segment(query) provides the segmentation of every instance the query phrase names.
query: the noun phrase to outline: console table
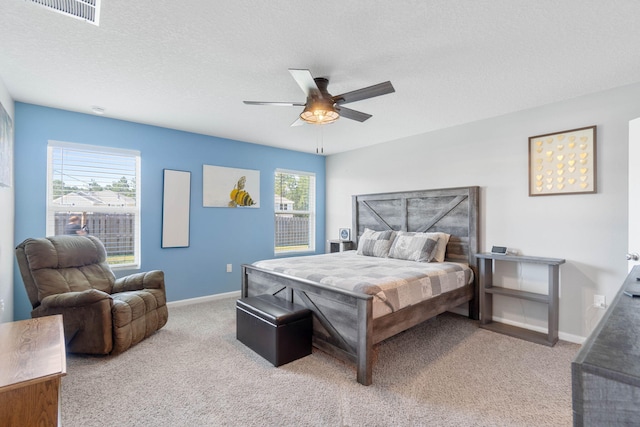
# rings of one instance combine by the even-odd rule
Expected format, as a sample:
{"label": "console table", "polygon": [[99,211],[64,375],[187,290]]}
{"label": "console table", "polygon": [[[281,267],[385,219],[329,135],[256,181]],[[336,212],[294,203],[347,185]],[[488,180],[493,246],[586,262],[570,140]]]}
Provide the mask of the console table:
{"label": "console table", "polygon": [[62,378],[66,373],[66,357],[62,315],[55,315],[14,322],[0,323],[0,426],[57,426],[59,422],[59,392]]}
{"label": "console table", "polygon": [[[558,341],[559,305],[559,265],[566,263],[564,259],[482,253],[475,256],[479,259],[479,270],[481,323],[480,327],[537,343],[552,346]],[[493,295],[499,295],[531,301],[548,305],[548,330],[546,334],[493,321]],[[543,264],[548,266],[548,294],[543,294],[528,292],[520,290],[494,286],[493,281],[493,263],[497,261],[515,262],[522,263]]]}

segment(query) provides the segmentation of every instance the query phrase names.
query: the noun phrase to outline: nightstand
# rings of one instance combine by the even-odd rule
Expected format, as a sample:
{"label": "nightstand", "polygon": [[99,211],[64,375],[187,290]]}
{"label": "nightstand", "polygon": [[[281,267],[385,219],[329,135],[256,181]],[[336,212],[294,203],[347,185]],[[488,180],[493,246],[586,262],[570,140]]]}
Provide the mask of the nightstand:
{"label": "nightstand", "polygon": [[326,248],[328,253],[341,252],[355,249],[354,242],[346,240],[328,240]]}

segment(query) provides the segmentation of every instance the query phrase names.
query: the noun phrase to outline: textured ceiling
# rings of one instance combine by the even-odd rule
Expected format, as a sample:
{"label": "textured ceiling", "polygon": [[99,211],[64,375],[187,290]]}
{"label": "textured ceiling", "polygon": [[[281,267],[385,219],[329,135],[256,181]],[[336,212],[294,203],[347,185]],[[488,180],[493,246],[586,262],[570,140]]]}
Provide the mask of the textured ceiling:
{"label": "textured ceiling", "polygon": [[[103,0],[99,27],[62,15],[22,0],[0,1],[0,76],[14,100],[91,114],[92,105],[106,109],[103,116],[312,153],[321,143],[327,155],[516,111],[640,81],[639,29],[640,1],[630,0],[493,0],[309,1]],[[345,105],[374,116],[363,124],[343,118],[331,125],[290,127],[302,108],[244,105],[242,101],[305,101],[305,96],[286,69],[307,67],[315,77],[329,77],[329,91],[334,95],[390,80],[396,93]]]}

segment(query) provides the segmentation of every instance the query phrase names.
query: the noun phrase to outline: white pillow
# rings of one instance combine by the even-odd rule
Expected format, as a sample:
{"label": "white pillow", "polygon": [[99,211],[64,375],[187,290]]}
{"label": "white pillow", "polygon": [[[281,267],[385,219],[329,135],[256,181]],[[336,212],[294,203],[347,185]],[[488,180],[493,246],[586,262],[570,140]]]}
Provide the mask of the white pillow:
{"label": "white pillow", "polygon": [[447,245],[451,235],[443,232],[429,232],[424,234],[432,236],[437,238],[438,240],[434,256],[432,262],[443,262],[445,261]]}
{"label": "white pillow", "polygon": [[429,262],[433,259],[438,241],[437,236],[430,236],[425,233],[405,232],[398,232],[389,252],[389,257],[399,259],[421,262]]}

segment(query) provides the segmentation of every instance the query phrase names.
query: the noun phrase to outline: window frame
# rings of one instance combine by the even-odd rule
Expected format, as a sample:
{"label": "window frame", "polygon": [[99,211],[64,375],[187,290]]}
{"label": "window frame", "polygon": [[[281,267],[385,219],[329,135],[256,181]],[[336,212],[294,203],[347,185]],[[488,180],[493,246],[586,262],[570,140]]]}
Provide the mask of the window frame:
{"label": "window frame", "polygon": [[[315,252],[316,250],[316,230],[317,214],[316,210],[317,202],[317,180],[316,173],[307,171],[303,171],[279,168],[276,168],[274,172],[274,229],[274,255],[279,256],[293,255],[297,254]],[[276,194],[275,190],[277,183],[277,174],[287,174],[301,176],[306,176],[310,178],[308,200],[309,210],[302,210],[290,209],[278,209],[282,203],[275,201]],[[308,229],[309,237],[307,247],[300,249],[282,249],[278,250],[276,235],[277,231],[275,227],[275,222],[278,214],[291,215],[301,214],[308,215],[309,221]]]}
{"label": "window frame", "polygon": [[82,209],[69,209],[69,206],[57,206],[52,204],[55,197],[54,192],[54,182],[57,178],[53,176],[54,170],[53,159],[54,149],[73,150],[95,153],[97,155],[104,154],[135,158],[135,206],[121,206],[117,207],[103,206],[92,207],[92,213],[116,213],[121,214],[126,213],[134,215],[133,237],[133,262],[116,264],[109,264],[113,270],[123,270],[140,269],[141,263],[141,159],[140,150],[125,149],[53,140],[49,140],[47,147],[47,177],[45,218],[46,228],[46,235],[55,235],[55,214],[61,212],[75,212]]}

